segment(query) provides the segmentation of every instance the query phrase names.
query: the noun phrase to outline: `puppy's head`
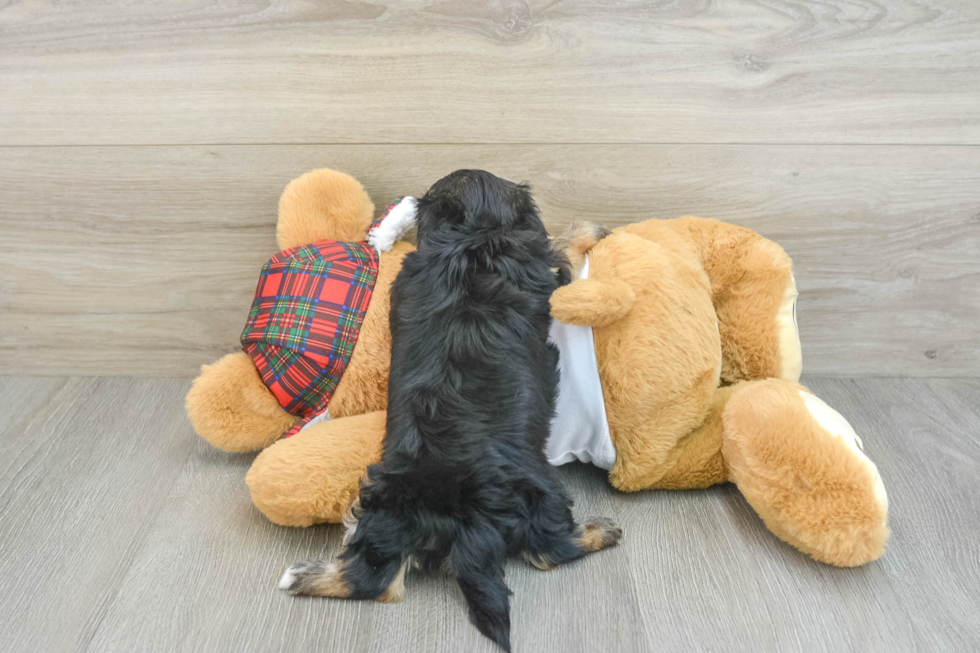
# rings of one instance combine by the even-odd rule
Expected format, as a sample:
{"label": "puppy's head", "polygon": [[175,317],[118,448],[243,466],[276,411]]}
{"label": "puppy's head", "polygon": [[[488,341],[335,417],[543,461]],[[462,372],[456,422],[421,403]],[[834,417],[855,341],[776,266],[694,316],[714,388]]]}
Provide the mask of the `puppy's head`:
{"label": "puppy's head", "polygon": [[533,232],[543,235],[547,233],[536,208],[527,185],[510,182],[483,170],[458,170],[437,181],[418,202],[418,244],[422,249],[438,234],[450,231],[493,231],[500,233],[515,231]]}

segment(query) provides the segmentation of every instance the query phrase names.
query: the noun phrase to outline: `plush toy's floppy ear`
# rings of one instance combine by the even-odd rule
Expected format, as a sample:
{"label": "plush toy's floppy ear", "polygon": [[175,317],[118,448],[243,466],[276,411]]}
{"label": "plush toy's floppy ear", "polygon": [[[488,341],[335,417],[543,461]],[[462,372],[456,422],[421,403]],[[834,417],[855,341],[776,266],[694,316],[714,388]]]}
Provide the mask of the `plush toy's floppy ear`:
{"label": "plush toy's floppy ear", "polygon": [[630,311],[635,300],[635,295],[631,287],[620,279],[598,280],[585,278],[577,280],[556,290],[552,295],[550,301],[552,316],[560,322],[573,325],[599,327],[606,326],[620,319]]}
{"label": "plush toy's floppy ear", "polygon": [[415,225],[417,217],[417,203],[415,197],[405,196],[396,204],[390,207],[382,217],[379,224],[370,229],[366,238],[367,242],[379,252],[391,250],[395,241]]}

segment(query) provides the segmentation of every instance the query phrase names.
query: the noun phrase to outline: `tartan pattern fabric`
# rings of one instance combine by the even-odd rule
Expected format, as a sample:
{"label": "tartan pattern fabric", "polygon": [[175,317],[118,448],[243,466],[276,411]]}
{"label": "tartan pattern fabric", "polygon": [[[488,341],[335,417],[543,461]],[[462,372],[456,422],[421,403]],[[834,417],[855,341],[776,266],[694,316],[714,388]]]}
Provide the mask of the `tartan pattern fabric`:
{"label": "tartan pattern fabric", "polygon": [[288,437],[296,433],[311,419],[326,410],[331,397],[350,360],[377,279],[379,255],[367,244],[325,241],[283,251],[270,259],[263,267],[247,322],[241,337],[242,348],[250,355],[263,380],[285,410],[302,419],[283,436]]}
{"label": "tartan pattern fabric", "polygon": [[[367,243],[323,241],[282,251],[264,264],[241,341],[244,351],[250,355],[263,380],[286,411],[302,418],[281,437],[289,437],[297,433],[311,420],[327,410],[330,399],[350,360],[377,278],[379,261],[377,252]],[[390,204],[370,228],[374,229],[405,196],[401,196]]]}

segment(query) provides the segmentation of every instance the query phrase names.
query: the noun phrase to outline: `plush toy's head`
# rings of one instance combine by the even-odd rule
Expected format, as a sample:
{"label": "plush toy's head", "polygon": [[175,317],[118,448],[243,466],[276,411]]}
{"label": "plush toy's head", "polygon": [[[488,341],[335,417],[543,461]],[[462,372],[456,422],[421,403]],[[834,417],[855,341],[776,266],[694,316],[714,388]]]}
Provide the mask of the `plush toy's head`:
{"label": "plush toy's head", "polygon": [[323,168],[307,173],[290,183],[280,199],[276,238],[283,251],[271,258],[263,268],[242,338],[243,350],[204,367],[187,397],[187,409],[196,430],[214,445],[227,450],[244,451],[266,447],[285,433],[293,434],[316,417],[355,415],[385,408],[390,346],[388,319],[390,286],[411,246],[395,240],[414,223],[415,205],[413,198],[403,198],[389,207],[381,221],[373,222],[374,206],[361,184],[350,175]]}
{"label": "plush toy's head", "polygon": [[358,242],[364,241],[373,221],[375,207],[366,191],[358,181],[349,175],[331,169],[318,169],[305,174],[290,182],[279,200],[279,219],[277,225],[277,239],[280,249],[284,250],[323,241]]}

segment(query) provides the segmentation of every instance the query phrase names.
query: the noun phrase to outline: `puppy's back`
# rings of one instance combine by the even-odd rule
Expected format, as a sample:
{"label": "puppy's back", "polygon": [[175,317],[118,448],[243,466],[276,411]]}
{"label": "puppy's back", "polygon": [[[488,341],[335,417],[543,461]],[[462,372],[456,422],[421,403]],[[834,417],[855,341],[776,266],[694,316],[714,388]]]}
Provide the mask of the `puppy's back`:
{"label": "puppy's back", "polygon": [[572,517],[571,501],[544,453],[558,383],[557,350],[547,342],[550,323],[548,299],[559,281],[555,268],[567,278],[567,266],[554,255],[527,189],[479,171],[460,171],[438,182],[419,202],[419,251],[408,256],[392,290],[392,353],[385,448],[381,463],[370,469],[354,516],[360,518],[336,564],[304,563],[288,570],[282,586],[291,592],[400,601],[404,572],[411,561],[427,572],[448,562],[468,604],[470,619],[481,632],[509,651],[509,591],[503,579],[504,559],[517,554],[544,570],[617,543],[622,532],[608,519],[578,525]]}
{"label": "puppy's back", "polygon": [[557,385],[557,352],[547,344],[550,319],[548,299],[559,283],[554,269],[565,265],[551,249],[547,235],[527,188],[478,171],[460,171],[432,189],[419,203],[419,250],[407,258],[392,290],[392,365],[389,386],[389,449],[418,442],[419,438],[431,438],[452,447],[456,463],[463,448],[481,449],[501,440],[533,456],[544,445]]}

